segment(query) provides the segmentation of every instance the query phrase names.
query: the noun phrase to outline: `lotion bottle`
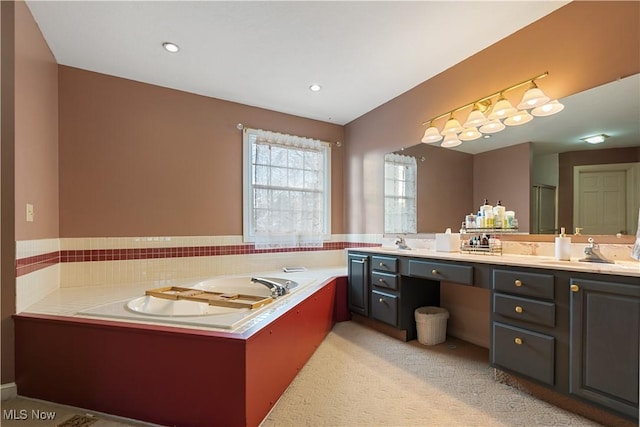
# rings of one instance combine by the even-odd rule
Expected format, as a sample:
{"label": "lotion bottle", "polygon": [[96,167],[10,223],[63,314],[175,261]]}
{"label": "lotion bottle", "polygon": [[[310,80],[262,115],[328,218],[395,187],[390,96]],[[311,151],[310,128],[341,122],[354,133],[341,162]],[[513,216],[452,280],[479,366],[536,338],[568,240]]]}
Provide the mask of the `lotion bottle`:
{"label": "lotion bottle", "polygon": [[565,235],[565,227],[562,227],[560,235],[557,237],[555,237],[555,260],[568,261],[570,260],[571,244],[571,238]]}

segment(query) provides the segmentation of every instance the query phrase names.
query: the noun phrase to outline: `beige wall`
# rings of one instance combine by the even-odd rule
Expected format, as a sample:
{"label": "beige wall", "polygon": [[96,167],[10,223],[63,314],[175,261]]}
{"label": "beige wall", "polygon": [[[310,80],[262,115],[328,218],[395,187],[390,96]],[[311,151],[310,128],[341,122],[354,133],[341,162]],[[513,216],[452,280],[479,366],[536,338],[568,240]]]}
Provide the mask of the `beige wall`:
{"label": "beige wall", "polygon": [[[15,64],[15,211],[15,240],[57,238],[59,230],[58,189],[58,105],[57,64],[27,6],[22,2],[17,2],[15,10],[16,27]],[[26,203],[34,205],[34,222],[26,222]]]}
{"label": "beige wall", "polygon": [[[384,153],[419,143],[425,129],[422,122],[505,87],[547,71],[549,76],[539,82],[539,86],[552,97],[562,98],[640,71],[640,3],[636,2],[573,2],[419,85],[405,93],[348,124],[346,128],[347,142],[345,163],[346,233],[382,233],[382,190],[376,183],[381,180]],[[435,181],[424,197],[438,206],[438,211],[428,222],[442,228],[440,218],[446,215],[457,215],[477,207],[472,192],[465,192],[464,182],[454,180],[447,184]],[[447,169],[463,170],[465,162],[456,164],[446,157],[446,149],[430,147],[428,158],[431,164],[443,165]],[[441,193],[449,194],[452,200],[442,200]]]}
{"label": "beige wall", "polygon": [[507,210],[513,210],[518,220],[519,231],[528,232],[530,221],[530,190],[532,185],[530,175],[530,171],[532,164],[531,143],[524,143],[475,155],[473,159],[473,204],[471,212],[476,213],[486,197],[490,205],[495,205],[499,199]]}
{"label": "beige wall", "polygon": [[[344,141],[343,127],[312,120],[68,67],[59,67],[60,114],[60,237],[242,235],[242,133],[236,128],[237,124],[330,141]],[[343,149],[335,146],[332,150],[332,233],[343,233]]]}

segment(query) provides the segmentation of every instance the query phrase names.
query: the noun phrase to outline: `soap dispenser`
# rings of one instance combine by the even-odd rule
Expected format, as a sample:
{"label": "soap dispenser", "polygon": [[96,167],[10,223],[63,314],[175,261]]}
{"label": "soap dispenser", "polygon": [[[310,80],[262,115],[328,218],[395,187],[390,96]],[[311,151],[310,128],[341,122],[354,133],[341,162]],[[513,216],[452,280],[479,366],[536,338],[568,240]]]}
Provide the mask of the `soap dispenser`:
{"label": "soap dispenser", "polygon": [[571,246],[571,238],[565,234],[565,228],[562,226],[560,235],[557,237],[555,237],[555,260],[568,261],[570,260]]}

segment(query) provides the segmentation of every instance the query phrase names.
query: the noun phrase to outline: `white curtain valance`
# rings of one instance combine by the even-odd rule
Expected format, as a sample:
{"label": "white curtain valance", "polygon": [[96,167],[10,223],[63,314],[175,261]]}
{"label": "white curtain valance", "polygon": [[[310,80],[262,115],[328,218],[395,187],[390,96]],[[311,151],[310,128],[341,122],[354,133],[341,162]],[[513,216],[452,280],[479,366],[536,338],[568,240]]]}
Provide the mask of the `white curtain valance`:
{"label": "white curtain valance", "polygon": [[285,147],[291,147],[316,150],[329,147],[332,145],[328,142],[310,138],[302,137],[259,129],[251,129],[245,128],[245,131],[256,135],[255,143],[277,145]]}

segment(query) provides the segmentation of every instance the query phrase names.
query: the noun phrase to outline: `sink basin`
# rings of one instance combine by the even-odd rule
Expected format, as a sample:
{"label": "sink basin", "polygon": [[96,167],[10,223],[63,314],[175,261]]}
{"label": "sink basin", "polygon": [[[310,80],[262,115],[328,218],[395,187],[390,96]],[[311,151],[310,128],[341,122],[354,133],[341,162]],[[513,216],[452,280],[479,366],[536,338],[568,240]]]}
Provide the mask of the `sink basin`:
{"label": "sink basin", "polygon": [[209,303],[185,300],[173,300],[149,296],[144,296],[129,301],[126,305],[129,310],[142,314],[156,316],[163,316],[174,317],[218,315],[248,311],[248,308],[235,308],[209,305]]}

